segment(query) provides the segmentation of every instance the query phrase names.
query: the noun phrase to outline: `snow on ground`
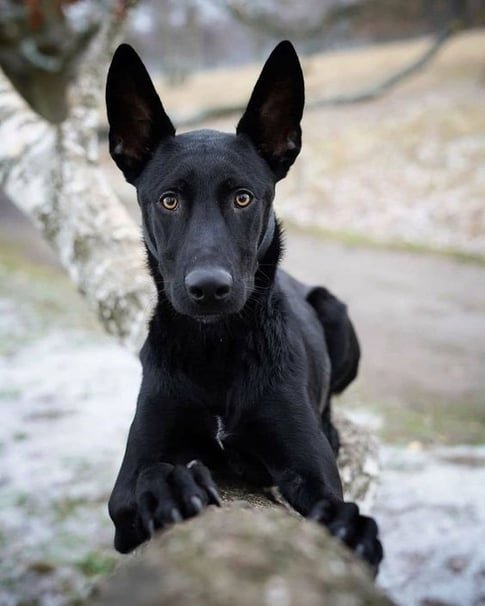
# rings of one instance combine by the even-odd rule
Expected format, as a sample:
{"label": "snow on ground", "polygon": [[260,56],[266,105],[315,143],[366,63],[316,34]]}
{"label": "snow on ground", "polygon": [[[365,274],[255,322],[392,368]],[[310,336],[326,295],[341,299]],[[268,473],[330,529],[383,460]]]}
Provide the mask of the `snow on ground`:
{"label": "snow on ground", "polygon": [[[112,527],[106,511],[106,503],[122,455],[127,431],[133,412],[140,376],[139,362],[109,338],[86,330],[60,330],[48,328],[42,336],[9,349],[0,361],[0,402],[2,422],[0,426],[0,544],[2,551],[0,567],[0,605],[7,606],[34,604],[56,606],[75,603],[76,599],[85,596],[98,574],[107,574],[118,558],[112,549]],[[402,606],[459,605],[485,605],[485,448],[454,447],[424,451],[412,446],[408,448],[384,447],[382,481],[376,511],[381,527],[387,556],[378,580]],[[21,310],[3,300],[2,307],[10,311],[0,318],[0,338],[26,321]]]}
{"label": "snow on ground", "polygon": [[485,447],[467,447],[437,448],[428,452],[417,449],[412,446],[407,449],[388,447],[382,449],[383,472],[381,489],[378,494],[375,513],[380,523],[386,554],[378,581],[400,605],[445,606],[485,605]]}
{"label": "snow on ground", "polygon": [[72,603],[75,597],[84,596],[96,574],[110,571],[115,559],[112,544],[112,531],[106,508],[107,501],[123,451],[126,434],[134,406],[140,373],[136,358],[109,339],[87,333],[71,331],[67,333],[53,332],[0,361],[0,400],[2,423],[0,427],[1,460],[0,467],[0,544],[3,553],[0,566],[0,605],[5,606],[20,604],[38,604],[53,606]]}

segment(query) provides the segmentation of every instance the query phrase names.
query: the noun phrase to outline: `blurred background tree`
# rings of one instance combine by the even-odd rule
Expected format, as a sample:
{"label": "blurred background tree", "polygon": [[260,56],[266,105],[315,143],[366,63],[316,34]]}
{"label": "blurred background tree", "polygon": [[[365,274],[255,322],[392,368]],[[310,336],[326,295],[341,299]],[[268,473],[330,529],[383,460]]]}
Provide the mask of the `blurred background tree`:
{"label": "blurred background tree", "polygon": [[126,0],[101,2],[53,0],[3,1],[0,63],[10,80],[0,76],[0,133],[3,141],[0,154],[0,175],[4,191],[40,228],[80,291],[95,310],[105,329],[132,344],[139,341],[151,289],[141,268],[143,264],[137,229],[111,189],[98,164],[98,126],[108,62],[118,40],[127,12],[136,3]]}
{"label": "blurred background tree", "polygon": [[[128,38],[136,39],[137,47],[152,67],[163,72],[171,84],[180,83],[192,72],[200,69],[239,64],[262,59],[280,38],[292,38],[303,52],[312,53],[428,34],[477,26],[485,22],[485,9],[481,0],[310,0],[303,3],[269,0],[259,2],[252,0],[143,0],[135,10],[127,31]],[[74,77],[87,48],[103,22],[115,15],[114,24],[121,25],[132,2],[105,0],[95,2],[88,0],[0,0],[0,65],[19,92],[38,113],[52,122],[60,122],[67,117],[67,87]]]}
{"label": "blurred background tree", "polygon": [[103,23],[110,20],[114,29],[119,28],[124,18],[130,2],[118,2],[116,6],[109,2],[81,2],[74,0],[2,0],[0,7],[0,65],[18,91],[23,96],[36,112],[51,122],[58,123],[67,117],[67,88],[75,77],[83,56]]}
{"label": "blurred background tree", "polygon": [[[178,67],[188,73],[195,69],[240,64],[262,59],[281,38],[291,38],[304,53],[309,53],[361,46],[375,42],[407,38],[439,32],[454,23],[464,27],[472,27],[484,22],[485,10],[480,0],[310,0],[300,3],[283,0],[217,0],[213,1],[193,0],[161,0],[146,0],[140,4],[129,27],[128,35],[136,36],[138,46],[148,62],[158,69],[162,58],[162,67],[170,77],[175,67],[169,58],[176,57]],[[143,37],[138,36],[143,30]]]}

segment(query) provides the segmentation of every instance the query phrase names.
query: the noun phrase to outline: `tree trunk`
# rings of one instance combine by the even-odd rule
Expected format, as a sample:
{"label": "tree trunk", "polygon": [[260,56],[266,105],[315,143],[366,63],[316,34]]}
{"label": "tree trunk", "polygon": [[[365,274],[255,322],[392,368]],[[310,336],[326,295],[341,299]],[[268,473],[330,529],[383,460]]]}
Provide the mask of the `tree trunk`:
{"label": "tree trunk", "polygon": [[101,586],[91,604],[95,606],[177,606],[185,604],[192,606],[367,606],[389,606],[393,603],[374,586],[364,564],[360,562],[345,548],[321,529],[317,524],[296,518],[274,508],[245,509],[236,501],[219,510],[211,510],[174,530],[159,535],[137,556],[122,564],[111,579]]}
{"label": "tree trunk", "polygon": [[58,125],[51,124],[35,114],[13,88],[8,79],[0,72],[0,185],[16,205],[35,222],[54,249],[77,287],[97,314],[104,328],[134,350],[140,345],[154,292],[146,271],[140,231],[114,193],[98,166],[98,116],[107,68],[118,25],[115,21],[104,24],[90,46],[81,71],[70,92],[70,110],[68,118]]}

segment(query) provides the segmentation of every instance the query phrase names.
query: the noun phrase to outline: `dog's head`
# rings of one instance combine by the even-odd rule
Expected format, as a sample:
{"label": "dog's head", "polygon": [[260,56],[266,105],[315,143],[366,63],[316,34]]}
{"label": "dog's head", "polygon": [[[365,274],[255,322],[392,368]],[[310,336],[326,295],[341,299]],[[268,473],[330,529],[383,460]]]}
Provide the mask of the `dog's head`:
{"label": "dog's head", "polygon": [[178,312],[206,322],[241,311],[253,290],[256,272],[273,239],[275,222],[272,206],[275,183],[285,176],[301,149],[301,120],[304,102],[303,74],[292,43],[282,42],[274,50],[267,61],[253,91],[251,98],[234,135],[208,130],[193,131],[175,136],[175,129],[166,113],[141,60],[129,45],[121,45],[115,53],[108,74],[106,95],[111,156],[129,182],[136,186],[142,216],[145,242],[162,278],[167,298]]}

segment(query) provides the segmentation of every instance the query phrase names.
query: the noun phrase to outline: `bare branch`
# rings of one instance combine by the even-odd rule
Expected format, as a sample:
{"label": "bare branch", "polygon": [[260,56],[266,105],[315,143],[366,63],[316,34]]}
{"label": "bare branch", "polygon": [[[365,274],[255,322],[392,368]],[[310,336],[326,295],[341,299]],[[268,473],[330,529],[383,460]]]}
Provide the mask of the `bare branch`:
{"label": "bare branch", "polygon": [[262,10],[254,2],[250,7],[248,2],[242,2],[238,0],[218,0],[219,6],[228,13],[235,20],[247,26],[275,37],[291,38],[294,40],[321,37],[326,31],[337,23],[344,19],[354,17],[359,7],[358,1],[339,4],[323,10],[321,16],[317,19],[312,19],[311,23],[281,21],[276,13]]}
{"label": "bare branch", "polygon": [[[354,93],[307,101],[306,105],[307,109],[345,105],[369,101],[381,96],[403,81],[424,68],[433,58],[439,50],[457,29],[453,26],[449,26],[438,35],[426,51],[417,59],[395,73],[385,78],[381,82]],[[242,104],[235,106],[228,106],[208,108],[188,117],[176,120],[178,125],[186,127],[210,120],[222,118],[235,114],[243,112],[245,108]]]}
{"label": "bare branch", "polygon": [[246,510],[236,503],[228,503],[221,510],[213,509],[185,523],[156,536],[148,546],[133,557],[125,560],[113,576],[102,583],[91,603],[95,606],[152,606],[156,604],[190,604],[194,606],[237,606],[300,605],[311,606],[351,604],[355,606],[392,606],[392,602],[373,584],[368,569],[317,524],[299,520],[276,508],[262,507]]}
{"label": "bare branch", "polygon": [[429,63],[439,50],[455,31],[452,27],[448,27],[438,35],[428,49],[417,59],[395,73],[385,78],[377,84],[357,92],[346,95],[339,95],[325,99],[311,101],[307,105],[308,108],[326,107],[358,103],[369,101],[381,96],[403,81],[416,73],[422,69]]}

